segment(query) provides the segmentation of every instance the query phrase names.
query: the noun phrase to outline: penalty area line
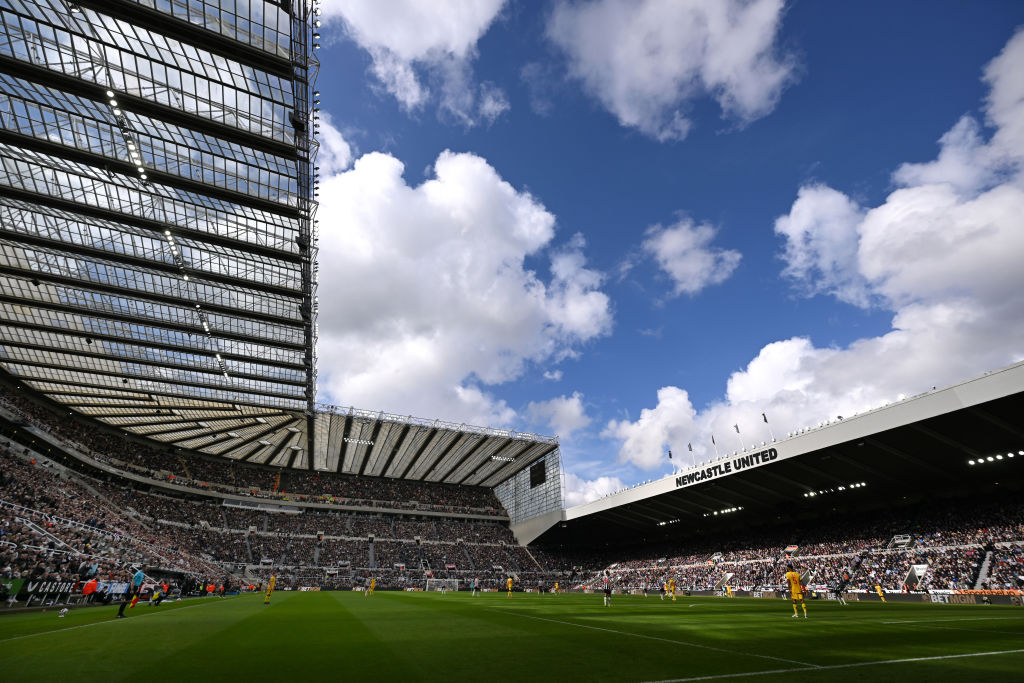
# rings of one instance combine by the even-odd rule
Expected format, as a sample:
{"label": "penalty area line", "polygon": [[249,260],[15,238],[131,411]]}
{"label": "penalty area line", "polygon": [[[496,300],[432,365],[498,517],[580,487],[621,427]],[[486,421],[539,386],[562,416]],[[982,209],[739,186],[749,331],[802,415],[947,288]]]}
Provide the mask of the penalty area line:
{"label": "penalty area line", "polygon": [[716,680],[723,679],[760,676],[802,672],[814,672],[874,666],[933,661],[964,658],[1016,654],[1024,653],[1024,649],[933,656],[862,662],[845,664],[817,666],[813,669],[795,668],[768,670],[740,673],[707,675],[701,676],[647,681],[644,683],[684,683],[694,681]]}
{"label": "penalty area line", "polygon": [[778,657],[712,646],[650,635],[624,631],[602,627],[559,620],[514,612],[498,609],[488,608],[489,611],[564,625],[651,640],[730,654],[759,658],[799,665],[807,668],[803,669],[790,669],[794,672],[819,668],[819,665]]}

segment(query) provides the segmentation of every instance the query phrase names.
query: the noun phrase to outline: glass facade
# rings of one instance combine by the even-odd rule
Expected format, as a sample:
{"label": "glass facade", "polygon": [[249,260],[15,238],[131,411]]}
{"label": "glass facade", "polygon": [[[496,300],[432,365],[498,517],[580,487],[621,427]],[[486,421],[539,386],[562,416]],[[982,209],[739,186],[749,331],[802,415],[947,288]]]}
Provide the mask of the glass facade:
{"label": "glass facade", "polygon": [[305,427],[315,402],[315,162],[317,119],[313,90],[318,65],[311,52],[317,8],[308,0],[0,0],[0,366],[13,377],[72,409],[168,445],[283,466],[310,467],[311,435]]}
{"label": "glass facade", "polygon": [[540,515],[562,508],[562,476],[559,450],[555,449],[542,460],[544,468],[544,482],[536,486],[531,486],[530,468],[525,468],[495,487],[495,493],[507,511],[512,524],[516,524]]}

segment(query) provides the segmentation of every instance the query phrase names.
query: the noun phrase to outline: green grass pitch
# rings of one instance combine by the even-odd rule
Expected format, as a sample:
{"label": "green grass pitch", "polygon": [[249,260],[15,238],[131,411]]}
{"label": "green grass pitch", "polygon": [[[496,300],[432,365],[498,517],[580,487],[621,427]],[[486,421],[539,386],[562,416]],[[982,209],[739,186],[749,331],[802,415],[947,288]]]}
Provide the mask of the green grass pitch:
{"label": "green grass pitch", "polygon": [[120,620],[112,619],[118,607],[74,609],[61,620],[56,611],[0,616],[0,681],[22,681],[266,681],[317,680],[328,681],[664,681],[669,680],[844,681],[923,681],[1024,680],[1024,609],[1011,607],[901,604],[810,602],[808,619],[792,619],[788,601],[763,599],[683,598],[673,602],[639,596],[615,596],[612,607],[604,608],[601,595],[551,595],[488,593],[474,599],[464,592],[453,594],[380,592],[369,598],[353,592],[276,592],[266,608],[261,595],[196,599],[153,607],[142,603]]}

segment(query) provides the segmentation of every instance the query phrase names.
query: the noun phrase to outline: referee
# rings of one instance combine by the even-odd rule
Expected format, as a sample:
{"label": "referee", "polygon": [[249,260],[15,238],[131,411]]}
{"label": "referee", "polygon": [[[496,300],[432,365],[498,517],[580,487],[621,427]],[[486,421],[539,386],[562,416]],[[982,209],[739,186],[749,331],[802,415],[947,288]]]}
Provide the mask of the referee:
{"label": "referee", "polygon": [[136,571],[132,578],[128,589],[124,595],[124,599],[121,604],[116,618],[125,618],[124,612],[125,608],[141,591],[142,584],[144,580],[144,573],[139,565],[133,565]]}

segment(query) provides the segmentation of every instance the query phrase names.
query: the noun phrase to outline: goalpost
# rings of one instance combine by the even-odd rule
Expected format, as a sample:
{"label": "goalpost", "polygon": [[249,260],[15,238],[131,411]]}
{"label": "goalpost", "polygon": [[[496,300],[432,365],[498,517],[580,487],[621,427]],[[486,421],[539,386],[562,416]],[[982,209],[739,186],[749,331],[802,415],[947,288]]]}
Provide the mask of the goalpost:
{"label": "goalpost", "polygon": [[457,591],[459,580],[454,578],[439,579],[435,578],[427,578],[425,591],[441,591],[443,587],[447,591]]}

